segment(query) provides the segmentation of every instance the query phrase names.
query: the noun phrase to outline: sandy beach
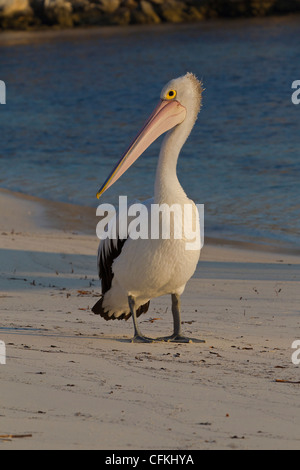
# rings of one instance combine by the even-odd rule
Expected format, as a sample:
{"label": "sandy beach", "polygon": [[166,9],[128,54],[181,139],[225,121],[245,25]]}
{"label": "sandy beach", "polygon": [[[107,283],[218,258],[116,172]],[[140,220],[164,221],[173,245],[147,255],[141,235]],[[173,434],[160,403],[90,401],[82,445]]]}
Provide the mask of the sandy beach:
{"label": "sandy beach", "polygon": [[[300,257],[292,253],[267,252],[227,245],[206,243],[197,271],[182,298],[184,329],[190,335],[205,340],[206,344],[131,344],[132,322],[105,322],[92,314],[91,308],[100,292],[96,266],[97,239],[94,233],[96,221],[93,210],[64,204],[56,204],[0,190],[0,340],[6,343],[6,365],[1,365],[0,450],[23,449],[181,449],[297,449],[300,445],[299,367],[292,363],[292,343],[300,338],[299,327]],[[153,300],[149,313],[139,320],[145,334],[155,337],[171,332],[172,324],[169,297]]]}

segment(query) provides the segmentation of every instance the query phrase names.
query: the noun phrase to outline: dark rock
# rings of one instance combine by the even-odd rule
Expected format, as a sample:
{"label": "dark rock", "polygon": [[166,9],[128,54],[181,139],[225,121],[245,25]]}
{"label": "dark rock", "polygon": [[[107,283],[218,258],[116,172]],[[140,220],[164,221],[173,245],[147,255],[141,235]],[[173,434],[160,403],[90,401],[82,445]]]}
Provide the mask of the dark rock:
{"label": "dark rock", "polygon": [[300,12],[300,0],[185,0],[186,4],[197,9],[198,12],[207,18],[218,17],[241,17],[264,16],[272,14],[293,13]]}
{"label": "dark rock", "polygon": [[102,11],[105,13],[111,14],[115,12],[120,6],[121,2],[121,0],[98,0],[99,6],[101,11]]}
{"label": "dark rock", "polygon": [[29,0],[0,0],[0,28],[5,29],[28,29],[34,25],[40,23],[35,18],[34,12],[30,5]]}
{"label": "dark rock", "polygon": [[73,8],[71,2],[64,0],[45,0],[44,5],[44,13],[47,20],[47,24],[54,25],[58,25],[62,27],[73,27],[73,16],[72,18]]}
{"label": "dark rock", "polygon": [[118,25],[122,26],[127,25],[131,23],[131,10],[125,7],[121,7],[116,11],[114,15],[110,17],[108,24],[114,25]]}
{"label": "dark rock", "polygon": [[156,24],[161,22],[161,20],[150,2],[145,0],[141,0],[139,5],[136,9],[132,10],[132,21],[133,23],[142,24]]}
{"label": "dark rock", "polygon": [[110,15],[105,15],[100,8],[98,4],[94,4],[86,2],[84,6],[81,5],[74,8],[72,17],[73,23],[77,26],[92,26],[103,25],[107,24],[107,21]]}
{"label": "dark rock", "polygon": [[153,23],[160,23],[161,21],[160,17],[158,16],[153,7],[152,4],[145,0],[141,0],[141,4],[140,4],[142,12],[145,14],[152,24]]}
{"label": "dark rock", "polygon": [[300,11],[300,0],[288,0],[282,1],[284,0],[275,2],[273,3],[276,3],[275,8],[275,10],[273,6],[272,13],[282,14],[295,13],[299,13]]}
{"label": "dark rock", "polygon": [[164,2],[158,5],[158,10],[160,14],[160,15],[164,21],[174,23],[179,23],[186,20],[186,17],[184,9],[185,9],[185,5],[183,1],[177,0],[165,0]]}
{"label": "dark rock", "polygon": [[137,8],[138,8],[139,2],[138,0],[122,0],[121,5],[121,7],[125,8],[129,10],[133,10]]}

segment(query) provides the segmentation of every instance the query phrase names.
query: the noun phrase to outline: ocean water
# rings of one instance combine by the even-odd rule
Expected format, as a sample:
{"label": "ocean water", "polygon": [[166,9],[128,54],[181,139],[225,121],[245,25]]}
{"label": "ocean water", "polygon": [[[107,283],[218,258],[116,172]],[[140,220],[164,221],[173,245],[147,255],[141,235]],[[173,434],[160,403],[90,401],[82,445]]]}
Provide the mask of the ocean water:
{"label": "ocean water", "polygon": [[[202,110],[196,125],[182,152],[178,167],[179,178],[188,195],[198,203],[205,204],[206,235],[221,239],[245,241],[299,248],[300,218],[300,107],[292,104],[292,82],[300,79],[300,17],[288,17],[254,20],[216,21],[191,25],[168,25],[153,27],[108,28],[66,33],[17,33],[0,35],[0,79],[5,81],[7,88],[7,105],[0,105],[0,186],[39,197],[87,206],[97,206],[96,193],[121,155],[158,102],[160,91],[167,81],[190,71],[203,80],[205,88]],[[142,200],[153,195],[153,185],[161,138],[136,163],[102,198],[102,202],[117,203],[119,194]]]}

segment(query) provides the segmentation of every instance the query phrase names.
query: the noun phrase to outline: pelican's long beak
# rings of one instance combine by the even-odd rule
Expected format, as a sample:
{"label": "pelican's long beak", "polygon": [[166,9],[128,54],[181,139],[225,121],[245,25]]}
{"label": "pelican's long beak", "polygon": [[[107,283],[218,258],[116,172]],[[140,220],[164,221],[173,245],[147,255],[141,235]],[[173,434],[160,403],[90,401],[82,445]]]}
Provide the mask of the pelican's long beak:
{"label": "pelican's long beak", "polygon": [[138,135],[118,163],[97,194],[97,198],[99,199],[101,195],[121,177],[121,176],[157,138],[177,125],[183,122],[186,116],[186,108],[182,106],[177,100],[168,101],[162,100],[156,108]]}

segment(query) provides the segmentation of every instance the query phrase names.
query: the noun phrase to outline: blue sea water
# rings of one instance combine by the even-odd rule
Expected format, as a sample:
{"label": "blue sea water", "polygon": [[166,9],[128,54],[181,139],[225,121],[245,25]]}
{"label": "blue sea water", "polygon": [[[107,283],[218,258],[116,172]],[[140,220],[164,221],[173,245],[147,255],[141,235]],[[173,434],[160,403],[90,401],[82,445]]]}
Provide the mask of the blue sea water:
{"label": "blue sea water", "polygon": [[[166,25],[153,27],[107,28],[66,33],[0,33],[0,79],[5,81],[7,88],[7,105],[0,105],[0,186],[43,198],[89,206],[97,206],[96,193],[121,155],[158,102],[160,91],[167,81],[190,71],[203,80],[205,88],[202,112],[190,138],[183,150],[178,165],[179,178],[188,195],[198,203],[205,204],[206,234],[218,238],[265,243],[300,248],[300,107],[292,104],[292,83],[300,78],[300,16],[251,20],[218,21],[189,25]],[[161,138],[136,163],[103,197],[103,202],[116,203],[119,195],[127,195],[129,199],[144,199],[151,196]]]}

